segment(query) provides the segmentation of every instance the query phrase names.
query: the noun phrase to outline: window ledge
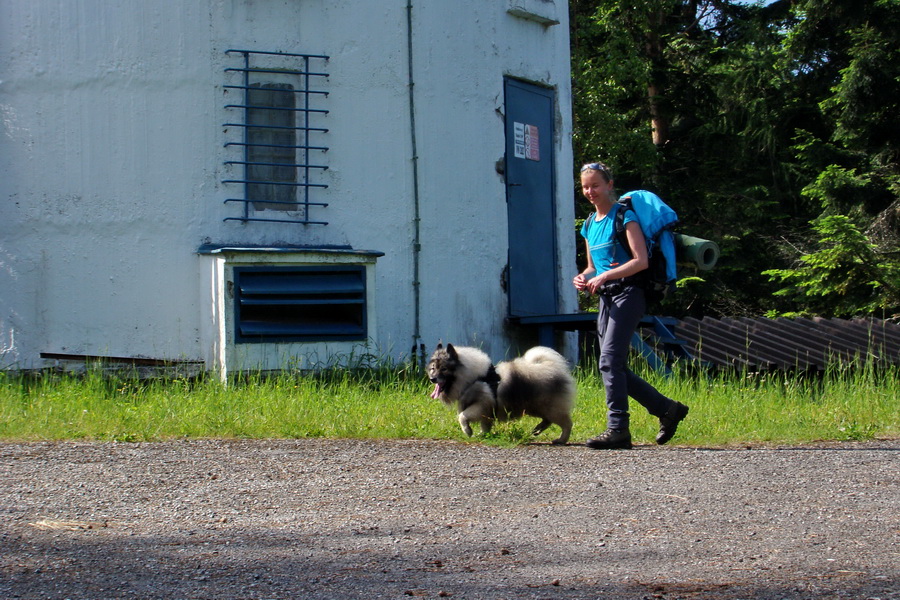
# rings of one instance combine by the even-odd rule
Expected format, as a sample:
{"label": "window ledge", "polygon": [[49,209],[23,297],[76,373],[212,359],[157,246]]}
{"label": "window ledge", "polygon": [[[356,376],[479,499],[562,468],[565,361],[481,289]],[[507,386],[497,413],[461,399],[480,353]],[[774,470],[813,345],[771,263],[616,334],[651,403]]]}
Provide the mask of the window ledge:
{"label": "window ledge", "polygon": [[226,254],[263,253],[273,254],[296,253],[335,254],[352,256],[379,257],[384,256],[384,252],[369,250],[357,250],[347,246],[319,246],[285,245],[274,246],[266,245],[236,245],[202,244],[196,252],[201,255]]}
{"label": "window ledge", "polygon": [[557,8],[555,0],[508,0],[508,4],[507,13],[513,16],[536,22],[546,27],[554,25],[558,25],[560,21],[557,17]]}

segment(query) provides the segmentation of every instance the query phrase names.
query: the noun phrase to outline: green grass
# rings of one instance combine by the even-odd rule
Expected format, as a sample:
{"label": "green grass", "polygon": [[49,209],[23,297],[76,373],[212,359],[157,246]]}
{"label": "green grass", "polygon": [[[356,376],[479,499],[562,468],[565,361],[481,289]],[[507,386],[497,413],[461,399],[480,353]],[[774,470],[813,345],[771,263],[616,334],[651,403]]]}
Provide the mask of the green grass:
{"label": "green grass", "polygon": [[[678,375],[666,378],[653,373],[642,374],[663,393],[690,405],[690,415],[679,427],[674,444],[721,446],[739,444],[781,443],[792,444],[824,440],[859,440],[900,437],[900,374],[897,369],[879,373],[867,367],[859,371],[829,372],[820,379],[779,374],[749,375],[722,374],[712,377]],[[659,422],[632,401],[632,434],[638,440],[653,440]],[[602,419],[602,407],[585,419],[589,422]],[[592,408],[600,403],[591,401]],[[603,398],[595,392],[594,398]]]}
{"label": "green grass", "polygon": [[[89,440],[146,441],[186,438],[404,438],[465,440],[452,410],[429,397],[431,387],[421,374],[401,369],[378,368],[364,371],[333,370],[317,375],[250,376],[224,385],[214,378],[140,380],[91,369],[85,374],[0,375],[0,441]],[[885,371],[863,368],[852,371],[836,371],[814,380],[780,375],[760,376],[677,374],[667,378],[652,372],[641,373],[665,394],[691,405],[691,411],[671,444],[695,446],[719,446],[775,443],[794,444],[820,440],[857,440],[900,437],[900,374],[896,368]],[[579,388],[572,442],[578,443],[604,429],[606,414],[602,383],[592,370],[576,370]],[[502,445],[528,443],[535,419],[527,418],[517,422],[498,424],[490,436],[475,436],[471,441]],[[632,401],[632,433],[637,443],[652,443],[659,422]],[[536,440],[545,442],[557,437],[559,429],[553,426]]]}

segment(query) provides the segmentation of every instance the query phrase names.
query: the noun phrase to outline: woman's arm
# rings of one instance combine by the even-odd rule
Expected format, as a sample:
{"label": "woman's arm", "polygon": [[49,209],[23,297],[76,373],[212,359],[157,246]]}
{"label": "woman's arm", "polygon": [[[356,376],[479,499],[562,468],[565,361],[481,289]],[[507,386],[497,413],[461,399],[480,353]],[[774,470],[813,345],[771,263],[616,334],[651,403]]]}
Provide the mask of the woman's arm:
{"label": "woman's arm", "polygon": [[575,276],[573,280],[573,284],[578,291],[582,291],[587,285],[588,279],[588,275],[594,274],[596,270],[592,260],[589,241],[585,240],[585,247],[587,259],[587,265],[584,271]]}

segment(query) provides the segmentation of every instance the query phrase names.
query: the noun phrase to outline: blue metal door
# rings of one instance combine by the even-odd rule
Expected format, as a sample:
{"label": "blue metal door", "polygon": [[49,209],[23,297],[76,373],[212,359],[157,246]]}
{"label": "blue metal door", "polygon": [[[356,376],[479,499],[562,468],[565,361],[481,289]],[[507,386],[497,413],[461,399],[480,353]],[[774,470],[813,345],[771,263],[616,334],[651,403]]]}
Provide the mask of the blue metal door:
{"label": "blue metal door", "polygon": [[556,247],[553,152],[555,91],[512,79],[505,79],[506,175],[509,238],[508,291],[510,316],[529,316],[557,314],[557,251]]}

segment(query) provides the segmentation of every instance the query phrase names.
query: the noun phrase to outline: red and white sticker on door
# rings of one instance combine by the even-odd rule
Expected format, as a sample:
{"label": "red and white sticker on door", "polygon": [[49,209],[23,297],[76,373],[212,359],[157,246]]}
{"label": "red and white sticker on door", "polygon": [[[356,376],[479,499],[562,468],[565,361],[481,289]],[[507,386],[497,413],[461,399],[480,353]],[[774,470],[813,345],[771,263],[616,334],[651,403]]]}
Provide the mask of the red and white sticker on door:
{"label": "red and white sticker on door", "polygon": [[514,125],[514,134],[515,138],[514,151],[515,157],[535,161],[540,161],[539,142],[539,131],[537,126],[515,122]]}

